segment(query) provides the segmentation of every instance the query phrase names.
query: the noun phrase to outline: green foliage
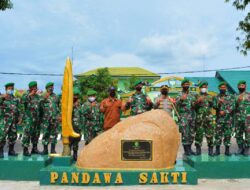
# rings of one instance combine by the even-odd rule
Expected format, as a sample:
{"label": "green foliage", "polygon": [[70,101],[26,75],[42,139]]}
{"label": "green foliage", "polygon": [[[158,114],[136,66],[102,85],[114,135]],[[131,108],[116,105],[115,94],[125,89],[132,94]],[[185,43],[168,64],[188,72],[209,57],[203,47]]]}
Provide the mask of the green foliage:
{"label": "green foliage", "polygon": [[4,11],[4,10],[13,8],[13,5],[11,1],[9,0],[0,0],[0,10]]}
{"label": "green foliage", "polygon": [[[250,49],[250,12],[248,12],[244,19],[240,21],[238,26],[237,29],[237,30],[242,34],[235,39],[238,41],[238,45],[237,48],[243,55],[247,55],[247,53]],[[246,9],[250,2],[250,0],[234,0],[233,2],[233,6],[238,10],[242,10],[242,11],[246,10]],[[231,0],[226,0],[224,1],[228,2]]]}
{"label": "green foliage", "polygon": [[86,96],[88,89],[94,89],[96,92],[97,90],[97,99],[99,102],[103,99],[107,97],[108,97],[108,89],[110,86],[114,86],[117,87],[117,85],[118,81],[112,79],[110,74],[108,70],[108,68],[101,68],[103,69],[98,69],[96,74],[80,78],[80,79],[75,81],[74,84],[74,86],[78,86],[83,96],[83,101],[85,101],[87,97]]}

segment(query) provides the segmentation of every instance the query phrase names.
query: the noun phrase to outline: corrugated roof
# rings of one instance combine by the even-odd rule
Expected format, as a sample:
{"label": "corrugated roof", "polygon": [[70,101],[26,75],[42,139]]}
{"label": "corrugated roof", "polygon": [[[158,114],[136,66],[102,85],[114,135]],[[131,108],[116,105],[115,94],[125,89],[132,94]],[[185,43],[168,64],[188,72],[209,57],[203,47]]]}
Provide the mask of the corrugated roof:
{"label": "corrugated roof", "polygon": [[[109,67],[108,69],[110,73],[111,76],[132,76],[132,75],[140,77],[144,76],[153,77],[159,77],[160,79],[160,75],[157,74],[142,68],[136,67]],[[78,77],[83,76],[87,76],[91,75],[96,74],[97,70],[101,68],[99,68],[97,69],[91,70],[81,74],[75,75]]]}
{"label": "corrugated roof", "polygon": [[208,89],[209,91],[218,92],[218,86],[220,82],[220,80],[214,77],[184,77],[188,79],[193,83],[198,86],[199,82],[203,81],[207,81],[208,83]]}
{"label": "corrugated roof", "polygon": [[236,93],[238,92],[238,90],[237,85],[240,80],[244,80],[246,81],[248,85],[247,86],[247,91],[250,91],[250,71],[217,71],[215,76],[221,80],[222,80],[226,81],[230,88]]}

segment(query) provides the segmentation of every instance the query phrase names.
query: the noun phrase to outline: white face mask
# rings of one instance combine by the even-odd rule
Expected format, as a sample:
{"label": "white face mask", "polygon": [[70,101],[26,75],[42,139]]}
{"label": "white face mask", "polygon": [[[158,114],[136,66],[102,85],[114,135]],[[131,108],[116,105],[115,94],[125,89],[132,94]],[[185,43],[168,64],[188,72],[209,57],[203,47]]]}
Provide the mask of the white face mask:
{"label": "white face mask", "polygon": [[96,98],[94,97],[88,97],[88,99],[90,102],[94,102]]}
{"label": "white face mask", "polygon": [[202,93],[206,93],[207,92],[207,88],[201,88],[200,92]]}
{"label": "white face mask", "polygon": [[14,91],[12,90],[7,90],[6,93],[10,95],[13,95]]}

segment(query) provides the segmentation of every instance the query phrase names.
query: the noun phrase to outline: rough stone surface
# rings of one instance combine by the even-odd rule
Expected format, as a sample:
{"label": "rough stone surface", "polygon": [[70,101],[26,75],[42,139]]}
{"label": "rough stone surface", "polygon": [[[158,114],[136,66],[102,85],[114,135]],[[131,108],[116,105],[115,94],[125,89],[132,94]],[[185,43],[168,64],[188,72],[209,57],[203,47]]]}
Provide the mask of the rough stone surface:
{"label": "rough stone surface", "polygon": [[[77,162],[77,166],[84,168],[91,168],[95,169],[102,168],[124,168],[128,169],[139,168],[153,168],[157,169],[162,168],[168,168],[173,167],[176,159],[179,146],[180,142],[180,137],[176,123],[173,120],[167,113],[161,110],[154,110],[135,116],[127,118],[119,123],[111,129],[105,132],[97,137],[88,145],[84,147],[79,156]],[[153,140],[153,146],[152,161],[121,161],[121,140]]]}

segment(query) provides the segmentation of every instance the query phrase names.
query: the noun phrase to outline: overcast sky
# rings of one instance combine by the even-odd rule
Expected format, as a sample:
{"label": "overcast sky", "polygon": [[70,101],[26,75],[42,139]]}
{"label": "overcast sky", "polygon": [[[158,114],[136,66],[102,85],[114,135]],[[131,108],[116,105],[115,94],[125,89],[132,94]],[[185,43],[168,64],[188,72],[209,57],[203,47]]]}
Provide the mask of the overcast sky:
{"label": "overcast sky", "polygon": [[[250,65],[250,58],[242,56],[236,49],[237,43],[235,39],[237,35],[236,28],[239,20],[243,18],[244,13],[236,10],[228,3],[223,0],[120,0],[16,0],[12,0],[14,8],[0,13],[0,72],[45,73],[63,74],[66,57],[71,55],[73,46],[73,70],[75,75],[99,67],[107,67],[136,66],[145,68],[157,73],[222,68]],[[9,81],[16,82],[16,87],[26,89],[29,80],[38,80],[39,88],[43,89],[46,82],[55,81],[57,92],[61,85],[62,77],[14,76],[0,75],[1,92],[3,92],[2,86]],[[192,76],[214,76],[214,73],[199,73]]]}

